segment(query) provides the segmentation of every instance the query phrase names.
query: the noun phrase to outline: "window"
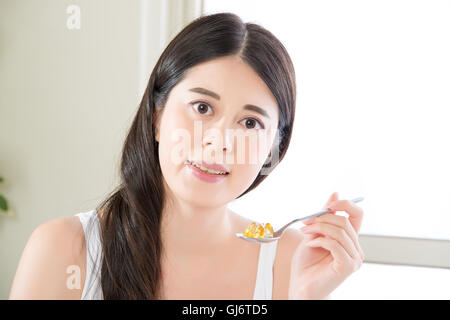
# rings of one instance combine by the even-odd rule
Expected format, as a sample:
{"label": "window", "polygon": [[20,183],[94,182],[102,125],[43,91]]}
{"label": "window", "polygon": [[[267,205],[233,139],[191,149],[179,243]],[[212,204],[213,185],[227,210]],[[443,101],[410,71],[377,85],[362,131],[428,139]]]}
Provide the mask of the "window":
{"label": "window", "polygon": [[[450,3],[446,1],[302,1],[214,1],[204,0],[204,13],[235,12],[245,21],[257,23],[267,28],[283,42],[294,62],[297,79],[297,105],[293,136],[286,157],[258,188],[232,203],[230,207],[243,215],[264,222],[268,221],[279,227],[294,218],[308,215],[321,210],[332,191],[339,191],[340,198],[351,199],[362,196],[366,199],[358,204],[366,211],[359,237],[368,262],[373,262],[445,267],[450,268],[450,149],[448,140],[450,129],[448,123],[450,112],[450,19]],[[392,249],[401,255],[396,257],[387,252]]]}

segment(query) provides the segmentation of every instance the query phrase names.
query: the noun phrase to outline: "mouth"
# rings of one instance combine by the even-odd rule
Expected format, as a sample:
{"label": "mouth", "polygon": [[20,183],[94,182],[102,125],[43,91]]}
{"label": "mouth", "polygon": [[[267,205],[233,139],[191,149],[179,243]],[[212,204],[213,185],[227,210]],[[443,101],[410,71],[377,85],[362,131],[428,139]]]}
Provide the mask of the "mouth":
{"label": "mouth", "polygon": [[213,164],[207,163],[203,161],[199,163],[193,161],[187,160],[186,159],[185,164],[194,166],[195,167],[201,171],[207,174],[212,175],[220,175],[225,176],[230,174],[230,171],[224,167],[218,164]]}

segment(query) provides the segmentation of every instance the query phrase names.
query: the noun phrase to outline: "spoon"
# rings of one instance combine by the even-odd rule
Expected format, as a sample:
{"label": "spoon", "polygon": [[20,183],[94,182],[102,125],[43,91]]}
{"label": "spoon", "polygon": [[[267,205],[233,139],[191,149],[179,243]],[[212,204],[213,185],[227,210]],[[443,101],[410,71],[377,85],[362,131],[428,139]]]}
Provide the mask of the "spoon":
{"label": "spoon", "polygon": [[[326,213],[332,212],[335,210],[323,210],[318,212],[311,215],[300,218],[295,219],[285,225],[281,228],[275,232],[273,233],[273,237],[265,238],[258,238],[248,237],[246,236],[242,233],[236,233],[236,236],[245,240],[255,242],[272,242],[277,240],[280,239],[284,232],[286,231],[287,227],[296,222],[308,219],[313,217],[322,215]],[[349,202],[356,203],[361,201],[365,199],[363,197],[359,197],[352,200]]]}

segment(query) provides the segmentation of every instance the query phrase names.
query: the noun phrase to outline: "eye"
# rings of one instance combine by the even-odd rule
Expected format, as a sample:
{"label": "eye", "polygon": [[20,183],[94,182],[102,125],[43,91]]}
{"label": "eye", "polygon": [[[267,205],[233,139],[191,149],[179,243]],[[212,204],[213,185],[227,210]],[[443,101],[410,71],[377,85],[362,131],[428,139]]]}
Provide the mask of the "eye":
{"label": "eye", "polygon": [[[199,113],[203,115],[207,114],[208,110],[208,108],[211,108],[212,111],[212,107],[208,104],[204,102],[200,101],[198,102],[192,102],[191,104],[196,112]],[[196,107],[197,106],[199,107]]]}
{"label": "eye", "polygon": [[245,125],[247,129],[255,129],[255,125],[256,126],[260,126],[256,129],[264,129],[264,125],[258,120],[254,118],[247,118],[243,120]]}

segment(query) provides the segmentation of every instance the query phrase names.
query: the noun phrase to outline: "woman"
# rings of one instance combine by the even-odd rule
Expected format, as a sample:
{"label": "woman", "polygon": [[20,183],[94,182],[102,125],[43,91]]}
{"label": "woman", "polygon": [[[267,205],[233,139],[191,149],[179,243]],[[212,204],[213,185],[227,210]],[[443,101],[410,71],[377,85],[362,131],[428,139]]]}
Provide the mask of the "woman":
{"label": "woman", "polygon": [[[50,221],[38,227],[30,237],[23,254],[12,286],[10,298],[95,299],[324,299],[362,264],[363,256],[357,236],[362,220],[363,210],[346,200],[338,200],[338,193],[333,193],[324,206],[335,211],[305,222],[310,227],[303,231],[290,228],[278,242],[261,245],[239,239],[234,234],[243,231],[252,222],[228,209],[227,204],[257,187],[283,158],[289,145],[295,113],[296,87],[293,65],[285,48],[269,31],[255,24],[243,23],[239,17],[229,12],[200,17],[184,28],[169,44],[154,67],[138,111],[133,121],[124,145],[121,166],[121,184],[96,210]],[[346,211],[350,218],[334,215],[336,211]]]}

